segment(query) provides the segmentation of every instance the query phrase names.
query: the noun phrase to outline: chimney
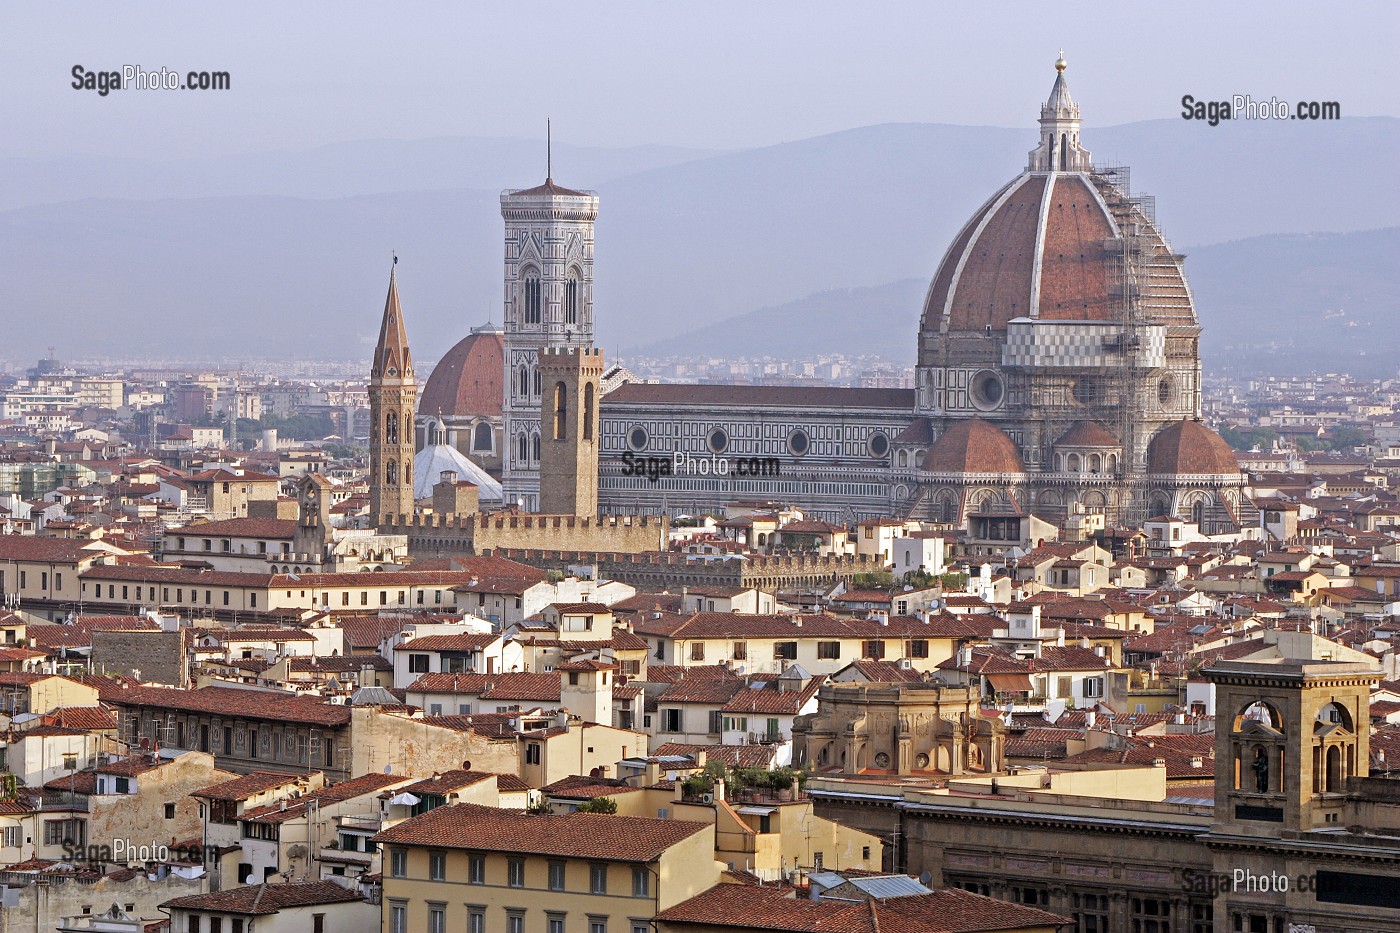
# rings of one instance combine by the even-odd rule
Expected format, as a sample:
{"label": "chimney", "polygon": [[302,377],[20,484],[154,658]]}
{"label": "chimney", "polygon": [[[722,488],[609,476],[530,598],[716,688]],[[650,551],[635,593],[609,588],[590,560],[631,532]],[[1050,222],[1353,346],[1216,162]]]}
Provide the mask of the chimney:
{"label": "chimney", "polygon": [[1096,709],[1091,709],[1086,712],[1086,730],[1093,729],[1096,723]]}

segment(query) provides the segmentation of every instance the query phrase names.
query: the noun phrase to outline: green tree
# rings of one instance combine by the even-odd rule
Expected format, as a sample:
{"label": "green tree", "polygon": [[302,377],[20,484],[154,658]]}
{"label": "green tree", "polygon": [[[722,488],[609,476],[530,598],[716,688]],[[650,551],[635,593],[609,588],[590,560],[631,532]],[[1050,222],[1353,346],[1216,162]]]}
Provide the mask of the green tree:
{"label": "green tree", "polygon": [[608,814],[616,814],[619,809],[615,800],[609,797],[595,797],[577,807],[577,812],[597,813]]}

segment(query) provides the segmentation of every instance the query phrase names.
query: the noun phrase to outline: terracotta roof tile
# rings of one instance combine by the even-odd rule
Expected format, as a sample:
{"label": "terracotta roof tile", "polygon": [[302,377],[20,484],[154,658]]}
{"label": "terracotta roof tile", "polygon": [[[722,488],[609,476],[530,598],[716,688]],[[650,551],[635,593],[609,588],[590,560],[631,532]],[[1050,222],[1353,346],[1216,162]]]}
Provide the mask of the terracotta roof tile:
{"label": "terracotta roof tile", "polygon": [[330,881],[317,881],[235,887],[222,891],[176,898],[160,904],[159,908],[207,911],[221,913],[251,915],[271,915],[285,908],[326,905],[362,901],[360,894]]}
{"label": "terracotta roof tile", "polygon": [[441,807],[391,827],[373,837],[381,844],[406,844],[629,862],[651,862],[671,847],[699,833],[712,829],[712,824],[686,821],[586,813],[559,815],[528,815],[521,812],[466,804]]}

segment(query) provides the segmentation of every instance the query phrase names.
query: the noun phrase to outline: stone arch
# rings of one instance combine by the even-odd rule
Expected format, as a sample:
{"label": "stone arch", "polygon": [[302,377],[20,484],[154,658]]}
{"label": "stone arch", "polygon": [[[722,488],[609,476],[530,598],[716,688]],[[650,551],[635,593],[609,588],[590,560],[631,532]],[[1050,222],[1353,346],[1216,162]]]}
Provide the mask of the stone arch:
{"label": "stone arch", "polygon": [[553,406],[552,439],[557,441],[568,440],[567,387],[563,381],[558,381],[555,386],[553,392]]}
{"label": "stone arch", "polygon": [[472,436],[472,452],[477,453],[492,453],[494,446],[494,437],[491,424],[485,421],[481,421],[474,426]]}
{"label": "stone arch", "polygon": [[525,324],[538,324],[542,322],[543,300],[543,292],[540,269],[531,262],[521,266],[519,271],[521,303],[521,318]]}
{"label": "stone arch", "polygon": [[958,506],[957,495],[953,490],[945,489],[938,493],[934,499],[933,514],[935,520],[945,523],[952,523],[957,521],[957,512]]}

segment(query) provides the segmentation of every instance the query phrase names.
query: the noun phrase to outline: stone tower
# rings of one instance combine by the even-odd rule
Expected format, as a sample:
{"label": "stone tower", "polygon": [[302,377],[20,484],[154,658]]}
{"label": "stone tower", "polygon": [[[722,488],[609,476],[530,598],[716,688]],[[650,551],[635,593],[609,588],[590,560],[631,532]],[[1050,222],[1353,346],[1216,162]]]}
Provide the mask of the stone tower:
{"label": "stone tower", "polygon": [[413,512],[414,413],[416,398],[416,382],[397,289],[395,271],[391,268],[391,277],[378,342],[375,349],[368,391],[371,416],[370,439],[370,502],[371,524],[377,526],[393,522]]}
{"label": "stone tower", "polygon": [[503,488],[507,504],[521,503],[532,511],[540,506],[540,466],[543,438],[541,412],[543,382],[539,367],[539,351],[548,348],[590,348],[593,343],[593,250],[598,201],[597,194],[560,187],[548,177],[544,184],[525,190],[506,191],[501,197],[501,210],[505,225],[504,282]]}
{"label": "stone tower", "polygon": [[598,513],[598,487],[601,422],[599,411],[603,357],[601,349],[572,348],[541,348],[538,363],[544,398],[544,430],[539,467],[539,511],[544,513],[596,517]]}
{"label": "stone tower", "polygon": [[298,521],[294,536],[293,550],[299,560],[320,559],[326,556],[328,543],[332,540],[331,513],[331,482],[319,473],[307,471],[297,485]]}
{"label": "stone tower", "polygon": [[1249,836],[1301,833],[1337,827],[1347,805],[1347,779],[1369,774],[1370,692],[1381,681],[1380,669],[1362,663],[1286,660],[1219,662],[1203,673],[1215,684],[1216,726],[1216,833]]}

